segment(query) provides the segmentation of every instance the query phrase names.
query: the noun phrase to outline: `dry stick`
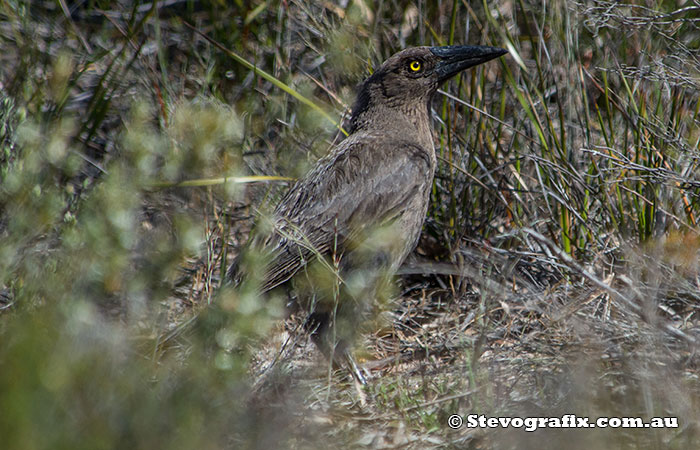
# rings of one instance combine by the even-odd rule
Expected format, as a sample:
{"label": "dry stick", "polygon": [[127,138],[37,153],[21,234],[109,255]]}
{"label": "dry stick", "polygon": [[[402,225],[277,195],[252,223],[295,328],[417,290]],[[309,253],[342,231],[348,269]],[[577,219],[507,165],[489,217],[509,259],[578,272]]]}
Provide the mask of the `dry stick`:
{"label": "dry stick", "polygon": [[[599,279],[575,262],[571,256],[559,248],[550,240],[541,234],[529,228],[523,228],[522,231],[534,238],[564,262],[566,266],[573,269],[582,275],[598,287],[607,292],[613,297],[628,307],[645,322],[649,323],[641,307],[615,289]],[[431,264],[430,266],[422,268],[422,273],[445,274],[449,274],[469,277],[479,281],[478,285],[493,294],[503,293],[503,286],[483,276],[479,271],[466,267],[458,268],[450,264]],[[696,339],[667,324],[663,324],[662,328],[671,335],[675,337],[680,338],[690,344],[697,344]],[[414,273],[409,269],[399,270],[400,274]]]}
{"label": "dry stick", "polygon": [[416,405],[411,406],[403,409],[402,412],[408,412],[420,408],[431,406],[449,401],[466,397],[475,393],[479,390],[473,389],[466,392],[450,395],[443,397],[430,401]]}
{"label": "dry stick", "polygon": [[[589,272],[572,259],[570,255],[563,251],[550,240],[541,234],[529,228],[524,228],[522,231],[536,239],[541,244],[545,245],[568,265],[586,278],[600,288],[608,292],[613,297],[627,306],[645,322],[649,322],[641,307],[630,299]],[[675,337],[680,338],[693,345],[697,343],[694,338],[673,327],[668,324],[663,324],[662,328],[671,335]]]}
{"label": "dry stick", "polygon": [[58,2],[63,13],[71,28],[78,38],[81,44],[87,53],[92,53],[92,49],[89,43],[85,37],[83,33],[76,25],[72,18],[71,13],[65,1],[66,0],[59,0]]}

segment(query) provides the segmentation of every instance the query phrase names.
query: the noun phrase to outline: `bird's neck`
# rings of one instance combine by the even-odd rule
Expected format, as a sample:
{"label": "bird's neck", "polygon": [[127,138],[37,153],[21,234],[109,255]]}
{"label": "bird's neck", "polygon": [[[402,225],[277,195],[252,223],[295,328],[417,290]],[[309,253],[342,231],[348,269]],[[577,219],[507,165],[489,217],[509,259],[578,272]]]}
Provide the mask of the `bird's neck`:
{"label": "bird's neck", "polygon": [[351,132],[368,131],[391,132],[407,140],[414,140],[426,149],[433,149],[432,131],[427,102],[420,102],[416,101],[408,104],[394,105],[381,104],[377,105],[369,105],[362,111],[354,112],[351,121]]}

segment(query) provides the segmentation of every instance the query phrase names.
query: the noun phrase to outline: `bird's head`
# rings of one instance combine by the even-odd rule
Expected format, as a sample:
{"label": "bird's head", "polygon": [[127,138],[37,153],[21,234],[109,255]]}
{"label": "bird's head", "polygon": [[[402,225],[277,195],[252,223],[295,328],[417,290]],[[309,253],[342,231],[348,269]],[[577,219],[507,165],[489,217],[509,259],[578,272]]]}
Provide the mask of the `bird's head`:
{"label": "bird's head", "polygon": [[440,84],[464,70],[498,57],[506,53],[504,49],[485,46],[468,46],[415,47],[403,50],[390,57],[368,78],[360,86],[351,121],[351,129],[355,129],[362,124],[364,113],[376,106],[392,108],[411,109],[426,105]]}

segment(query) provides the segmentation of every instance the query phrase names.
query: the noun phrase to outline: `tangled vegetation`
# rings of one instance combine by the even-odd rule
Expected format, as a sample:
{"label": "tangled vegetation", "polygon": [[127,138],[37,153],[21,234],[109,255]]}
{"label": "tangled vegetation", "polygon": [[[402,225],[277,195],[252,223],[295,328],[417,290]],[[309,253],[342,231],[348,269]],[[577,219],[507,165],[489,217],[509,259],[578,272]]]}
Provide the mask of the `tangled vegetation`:
{"label": "tangled vegetation", "polygon": [[[533,1],[309,0],[86,2],[7,0],[0,3],[0,439],[2,448],[325,448],[329,446],[381,448],[696,448],[700,442],[700,379],[697,348],[700,337],[700,52],[700,4],[692,1]],[[432,106],[439,166],[421,242],[401,271],[393,306],[359,342],[357,354],[371,375],[367,388],[359,393],[344,373],[331,371],[298,330],[298,317],[285,320],[279,302],[260,301],[252,285],[221,291],[221,275],[246,240],[255,218],[338,139],[358,82],[394,52],[407,46],[461,44],[497,45],[510,51],[501,61],[473,69],[443,87]],[[451,414],[501,416],[678,417],[678,429],[449,429]]]}

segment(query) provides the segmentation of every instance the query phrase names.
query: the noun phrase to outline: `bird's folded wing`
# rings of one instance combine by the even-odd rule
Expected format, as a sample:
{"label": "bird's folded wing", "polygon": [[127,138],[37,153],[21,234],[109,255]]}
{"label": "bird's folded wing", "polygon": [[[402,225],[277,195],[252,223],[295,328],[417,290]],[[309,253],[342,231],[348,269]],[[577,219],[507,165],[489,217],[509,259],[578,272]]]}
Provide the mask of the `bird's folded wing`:
{"label": "bird's folded wing", "polygon": [[416,144],[405,142],[388,141],[375,136],[366,140],[353,136],[342,143],[338,149],[322,161],[303,179],[292,188],[275,210],[277,228],[264,245],[271,255],[271,263],[267,271],[263,287],[264,291],[272,289],[287,281],[304,266],[318,257],[335,253],[341,254],[347,241],[365,230],[392,221],[405,212],[405,208],[416,195],[422,195],[431,178],[430,153]]}

